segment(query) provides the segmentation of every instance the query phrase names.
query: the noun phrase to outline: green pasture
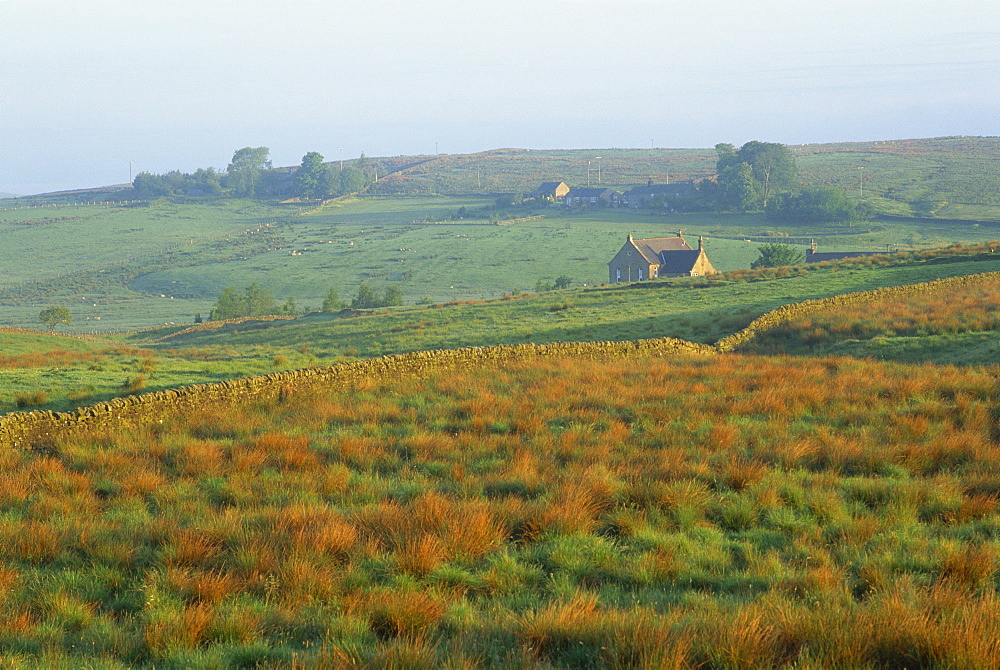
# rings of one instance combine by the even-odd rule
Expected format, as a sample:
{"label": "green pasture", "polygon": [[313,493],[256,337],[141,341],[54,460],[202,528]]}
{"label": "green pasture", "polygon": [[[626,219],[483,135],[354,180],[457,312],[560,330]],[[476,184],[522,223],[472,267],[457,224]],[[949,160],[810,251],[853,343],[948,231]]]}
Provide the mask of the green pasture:
{"label": "green pasture", "polygon": [[37,409],[62,411],[123,395],[167,389],[193,383],[210,382],[315,365],[317,357],[286,347],[247,347],[239,350],[226,346],[214,346],[177,352],[166,349],[156,351],[123,345],[118,339],[86,340],[42,334],[0,333],[0,413]]}
{"label": "green pasture", "polygon": [[944,365],[981,365],[996,366],[1000,358],[1000,331],[984,331],[950,334],[893,337],[883,336],[865,340],[851,339],[835,343],[810,355],[839,355],[909,363],[933,362]]}
{"label": "green pasture", "polygon": [[227,325],[219,329],[181,334],[158,347],[225,345],[234,347],[279,345],[295,347],[309,346],[315,355],[369,357],[407,351],[529,342],[627,340],[667,336],[709,344],[746,326],[753,318],[784,304],[884,286],[893,286],[1000,269],[1000,259],[995,262],[920,263],[894,267],[848,266],[841,270],[821,271],[767,281],[706,283],[683,279],[613,287],[559,290],[513,299],[502,299],[476,304],[462,304],[393,310],[367,315],[358,311],[347,317],[331,314],[315,314],[296,320]]}
{"label": "green pasture", "polygon": [[[781,305],[883,286],[900,285],[1000,269],[1000,261],[957,261],[927,262],[888,267],[855,265],[812,271],[764,281],[716,282],[682,279],[617,286],[578,288],[478,302],[338,313],[312,313],[293,320],[256,320],[183,333],[179,325],[127,334],[96,344],[69,338],[1,335],[0,353],[42,352],[72,348],[105,349],[96,361],[0,370],[0,411],[14,411],[17,396],[43,390],[47,396],[38,408],[64,409],[123,394],[226,379],[411,351],[532,342],[632,340],[668,336],[710,344],[745,327],[754,318]],[[989,362],[978,345],[963,354],[954,348],[945,362]],[[909,353],[903,360],[938,360],[933,348],[924,353]],[[141,374],[142,389],[127,388]],[[898,358],[883,347],[881,357]]]}
{"label": "green pasture", "polygon": [[[178,204],[160,200],[147,208],[66,207],[0,212],[0,237],[6,252],[0,260],[0,323],[34,329],[39,311],[49,304],[70,307],[74,322],[64,330],[76,333],[107,333],[194,322],[196,315],[206,316],[224,286],[244,287],[256,281],[282,301],[292,297],[304,310],[316,309],[331,287],[349,301],[362,281],[380,289],[391,283],[399,284],[406,302],[491,299],[514,291],[533,291],[536,283],[567,275],[575,286],[595,286],[607,281],[606,264],[630,233],[638,237],[668,236],[681,229],[691,244],[704,235],[710,259],[722,271],[749,267],[762,242],[787,242],[804,248],[814,238],[823,250],[910,250],[995,239],[998,231],[984,224],[925,221],[876,221],[857,226],[773,224],[760,215],[690,214],[663,216],[625,209],[570,211],[556,206],[518,211],[515,215],[544,217],[502,226],[488,220],[490,198],[466,196],[375,197],[340,200],[321,208],[234,201]],[[60,213],[59,220],[39,220],[39,211]],[[464,207],[465,219],[456,218]]]}

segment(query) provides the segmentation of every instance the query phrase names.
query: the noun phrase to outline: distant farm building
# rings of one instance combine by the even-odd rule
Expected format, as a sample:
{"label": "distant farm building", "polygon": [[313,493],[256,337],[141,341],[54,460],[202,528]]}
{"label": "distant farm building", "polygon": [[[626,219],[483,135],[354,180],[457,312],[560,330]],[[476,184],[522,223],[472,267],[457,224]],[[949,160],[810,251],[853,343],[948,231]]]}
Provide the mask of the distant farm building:
{"label": "distant farm building", "polygon": [[670,184],[654,184],[650,181],[644,186],[637,186],[624,193],[623,202],[630,208],[648,208],[661,205],[676,205],[685,199],[689,199],[696,195],[695,185],[690,182],[682,182]]}
{"label": "distant farm building", "polygon": [[562,201],[571,190],[569,186],[563,182],[559,181],[553,181],[551,182],[544,182],[534,191],[528,195],[531,197],[555,201]]}
{"label": "distant farm building", "polygon": [[573,189],[566,194],[564,198],[564,202],[567,206],[574,207],[601,207],[618,206],[621,202],[622,194],[609,188],[593,187],[595,188],[586,187],[588,188],[577,188]]}
{"label": "distant farm building", "polygon": [[698,249],[692,249],[679,232],[675,237],[635,239],[629,234],[624,245],[609,263],[609,283],[630,282],[662,277],[709,276],[718,272],[712,265],[705,252],[703,239],[699,238]]}
{"label": "distant farm building", "polygon": [[813,240],[806,252],[806,263],[816,263],[826,261],[833,261],[845,259],[873,256],[881,254],[885,252],[859,251],[837,252],[818,252],[816,243]]}

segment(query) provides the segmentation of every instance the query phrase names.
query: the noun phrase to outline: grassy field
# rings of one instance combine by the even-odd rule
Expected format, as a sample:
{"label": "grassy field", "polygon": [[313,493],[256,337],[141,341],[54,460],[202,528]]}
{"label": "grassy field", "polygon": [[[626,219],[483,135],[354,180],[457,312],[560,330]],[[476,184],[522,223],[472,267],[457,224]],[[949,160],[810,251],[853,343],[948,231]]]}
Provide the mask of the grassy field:
{"label": "grassy field", "polygon": [[[949,222],[882,221],[859,227],[771,225],[760,216],[695,214],[661,217],[619,210],[569,214],[557,208],[525,212],[545,218],[499,226],[490,223],[481,208],[491,202],[481,197],[438,197],[348,198],[307,214],[302,207],[233,202],[178,204],[158,201],[148,208],[74,207],[0,211],[0,235],[8,252],[1,260],[0,318],[7,326],[36,327],[38,311],[51,303],[70,307],[75,322],[65,330],[78,333],[126,331],[170,324],[191,324],[196,314],[206,316],[223,287],[259,283],[283,300],[292,298],[305,308],[316,308],[331,287],[349,300],[363,280],[379,288],[398,282],[407,303],[492,298],[514,290],[532,290],[537,282],[568,275],[576,286],[600,284],[606,280],[606,264],[631,232],[638,237],[670,235],[681,229],[691,241],[704,234],[712,262],[722,271],[748,267],[760,242],[781,241],[803,245],[816,238],[822,250],[924,249],[954,242],[981,242],[997,231],[980,225]],[[471,213],[472,219],[451,220],[462,208]]]}
{"label": "grassy field", "polygon": [[[742,329],[758,316],[786,304],[886,286],[897,286],[1000,269],[1000,260],[987,256],[915,259],[899,265],[884,265],[888,260],[875,259],[771,273],[736,273],[728,281],[674,280],[617,287],[573,289],[483,301],[468,301],[398,309],[311,314],[292,320],[250,320],[243,323],[207,324],[190,332],[174,326],[113,337],[100,344],[59,337],[0,334],[0,350],[30,353],[30,363],[0,368],[0,413],[29,408],[64,410],[116,396],[179,386],[412,351],[491,345],[569,341],[621,341],[668,336],[709,345]],[[987,342],[962,341],[953,346],[947,362],[989,364],[995,349]],[[925,353],[910,339],[908,360],[934,360],[940,348],[927,332],[921,346],[932,347]],[[883,332],[868,343],[889,355]],[[72,353],[82,346],[101,351],[74,359]],[[842,343],[834,343],[832,351],[849,354]]]}
{"label": "grassy field", "polygon": [[6,667],[591,667],[762,668],[991,667],[1000,653],[1000,600],[998,594],[1000,459],[991,417],[996,401],[995,376],[971,369],[877,363],[840,358],[769,358],[732,355],[669,359],[637,355],[627,360],[548,359],[357,381],[345,386],[291,389],[273,400],[207,405],[156,424],[111,432],[82,428],[27,451],[0,450],[0,658]]}
{"label": "grassy field", "polygon": [[858,304],[833,305],[795,318],[761,333],[740,349],[744,351],[773,354],[848,355],[914,362],[933,361],[937,363],[994,365],[1000,360],[1000,277],[990,273],[980,281],[963,286],[960,292],[947,285],[929,286],[923,291],[905,296],[894,296]]}

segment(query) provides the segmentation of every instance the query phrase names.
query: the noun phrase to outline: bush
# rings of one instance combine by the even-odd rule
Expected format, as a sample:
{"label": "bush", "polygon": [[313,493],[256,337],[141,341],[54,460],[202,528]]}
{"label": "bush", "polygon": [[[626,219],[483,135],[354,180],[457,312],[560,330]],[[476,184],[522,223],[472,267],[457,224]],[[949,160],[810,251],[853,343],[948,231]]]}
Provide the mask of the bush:
{"label": "bush", "polygon": [[22,408],[39,406],[45,404],[48,400],[48,393],[42,389],[29,392],[21,392],[16,395],[15,404],[18,408]]}

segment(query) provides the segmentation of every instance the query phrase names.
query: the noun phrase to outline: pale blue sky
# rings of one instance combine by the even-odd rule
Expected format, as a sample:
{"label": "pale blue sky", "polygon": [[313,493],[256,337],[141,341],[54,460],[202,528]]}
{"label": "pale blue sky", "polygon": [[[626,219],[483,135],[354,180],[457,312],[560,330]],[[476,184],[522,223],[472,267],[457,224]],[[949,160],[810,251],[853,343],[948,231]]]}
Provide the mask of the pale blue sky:
{"label": "pale blue sky", "polygon": [[795,143],[1000,133],[1000,0],[719,0],[707,4],[698,0],[199,0],[0,0],[0,191],[21,194],[124,182],[132,169],[157,172],[226,166],[235,148],[268,145],[276,165],[297,164],[306,151],[346,157],[444,152],[461,153],[500,148],[709,147],[720,141],[740,144],[751,139]]}

